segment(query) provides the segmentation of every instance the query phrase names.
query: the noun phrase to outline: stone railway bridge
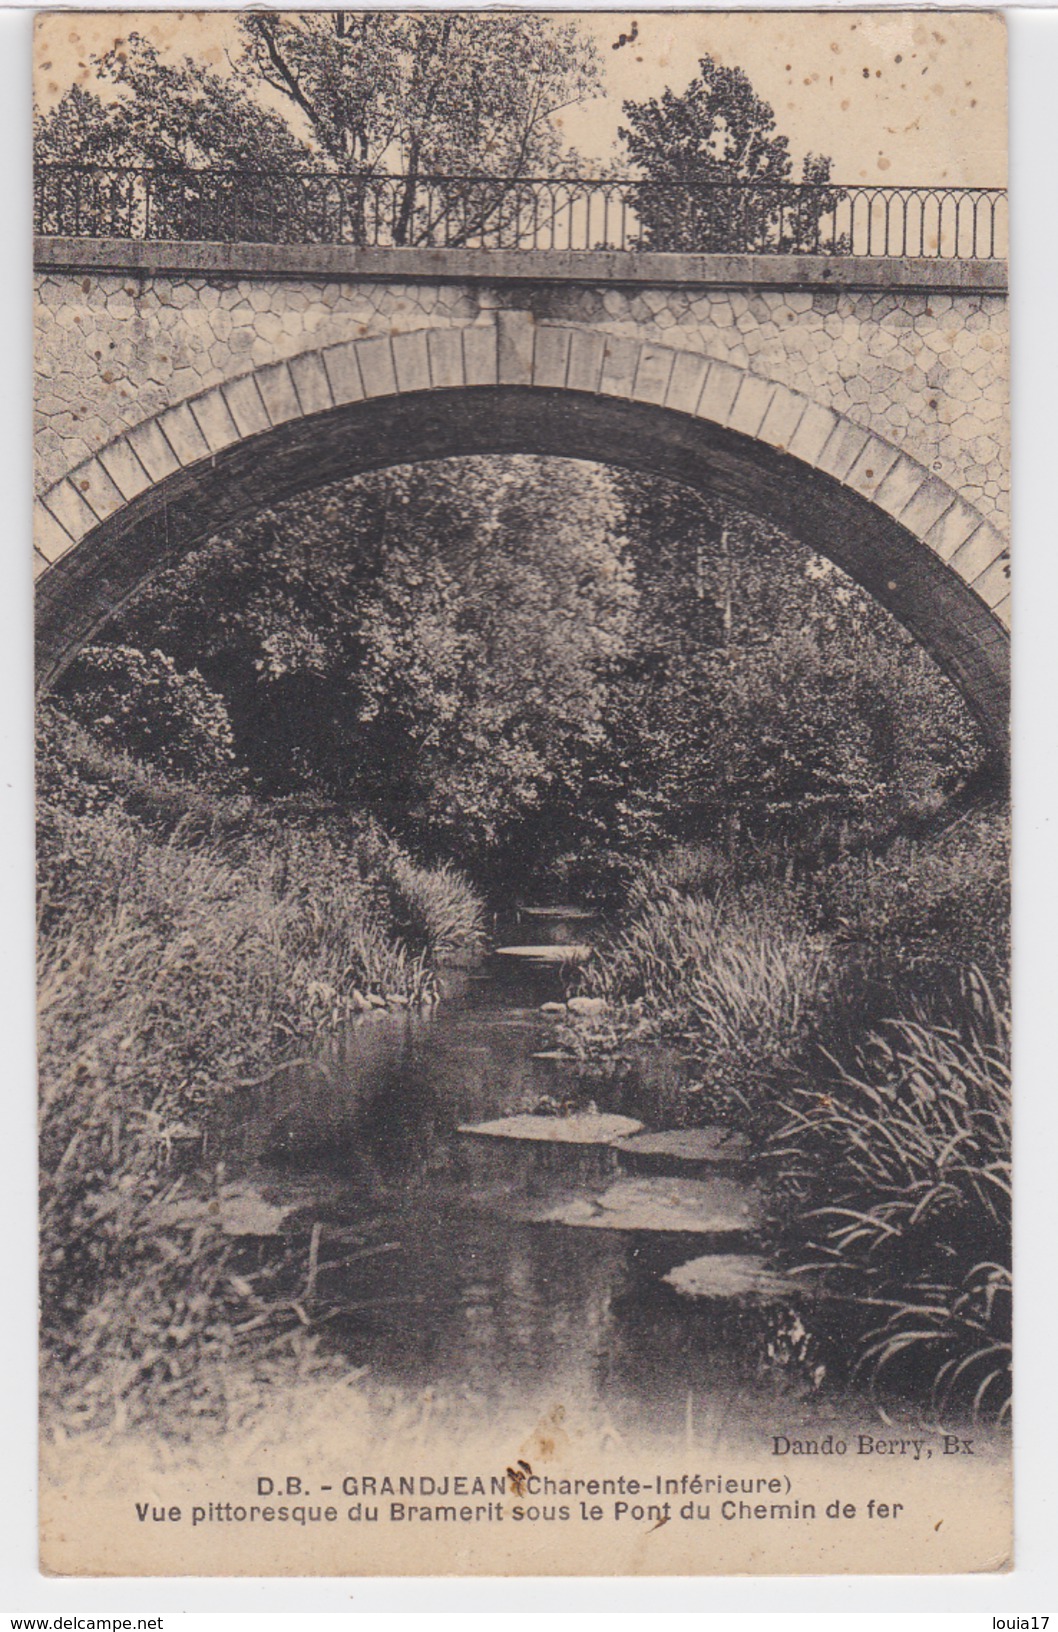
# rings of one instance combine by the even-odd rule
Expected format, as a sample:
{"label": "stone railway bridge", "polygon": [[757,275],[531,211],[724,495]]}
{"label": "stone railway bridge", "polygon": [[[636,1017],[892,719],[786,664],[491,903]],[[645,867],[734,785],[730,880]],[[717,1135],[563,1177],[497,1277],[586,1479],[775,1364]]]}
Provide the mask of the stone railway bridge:
{"label": "stone railway bridge", "polygon": [[1002,261],[829,255],[703,255],[609,251],[370,248],[44,237],[37,239],[37,644],[39,684],[46,686],[148,576],[235,518],[301,490],[398,462],[484,452],[525,452],[599,459],[665,475],[764,515],[850,572],[916,636],[961,688],[1001,766],[1007,753],[1009,619],[1006,265]]}

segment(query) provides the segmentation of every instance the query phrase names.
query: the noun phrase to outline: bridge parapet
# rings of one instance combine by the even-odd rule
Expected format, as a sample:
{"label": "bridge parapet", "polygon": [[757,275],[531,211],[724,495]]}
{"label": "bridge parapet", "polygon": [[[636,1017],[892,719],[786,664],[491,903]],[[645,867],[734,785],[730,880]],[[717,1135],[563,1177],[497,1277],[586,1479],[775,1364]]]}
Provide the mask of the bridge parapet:
{"label": "bridge parapet", "polygon": [[277,170],[41,164],[35,172],[35,231],[53,237],[309,245],[389,246],[448,249],[641,253],[667,249],[702,254],[931,258],[965,261],[1006,257],[1007,200],[1004,188],[748,180],[669,180],[561,175],[546,177],[335,172],[325,167]]}

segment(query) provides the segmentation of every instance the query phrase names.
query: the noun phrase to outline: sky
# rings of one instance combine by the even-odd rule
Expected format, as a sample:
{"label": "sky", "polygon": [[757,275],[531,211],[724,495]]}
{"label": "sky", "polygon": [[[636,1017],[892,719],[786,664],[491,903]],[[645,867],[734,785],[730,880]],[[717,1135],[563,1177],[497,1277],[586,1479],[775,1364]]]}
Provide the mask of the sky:
{"label": "sky", "polygon": [[[563,113],[565,134],[588,161],[602,162],[620,154],[616,138],[623,100],[660,96],[667,86],[682,92],[704,54],[746,70],[757,92],[770,102],[796,161],[807,151],[831,155],[836,180],[896,184],[1006,185],[1007,132],[1005,25],[993,12],[891,11],[880,12],[600,12],[572,14],[597,43],[607,86],[603,98]],[[227,12],[154,12],[56,12],[38,15],[35,52],[37,97],[42,107],[51,106],[71,83],[93,84],[92,56],[135,28],[170,53],[186,52],[224,68],[224,46],[234,38],[234,18]]]}

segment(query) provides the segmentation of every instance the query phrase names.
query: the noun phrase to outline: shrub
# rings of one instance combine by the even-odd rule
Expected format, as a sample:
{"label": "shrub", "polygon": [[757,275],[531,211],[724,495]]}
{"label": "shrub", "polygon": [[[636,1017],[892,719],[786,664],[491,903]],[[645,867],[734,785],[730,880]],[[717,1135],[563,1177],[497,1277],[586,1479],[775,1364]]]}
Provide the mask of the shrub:
{"label": "shrub", "polygon": [[36,782],[38,803],[45,817],[58,808],[71,815],[105,812],[117,807],[155,834],[168,835],[180,828],[186,838],[227,836],[244,831],[254,814],[254,800],[237,786],[237,779],[224,777],[221,783],[204,776],[191,780],[166,773],[100,741],[50,699],[38,701],[36,725]]}
{"label": "shrub", "polygon": [[993,978],[1003,978],[1009,961],[1009,839],[1007,821],[996,813],[985,812],[958,823],[931,841],[897,840],[881,855],[850,856],[815,875],[805,888],[806,911],[820,928],[871,953],[913,965],[980,966]]}
{"label": "shrub", "polygon": [[181,674],[170,657],[156,650],[146,654],[133,647],[110,645],[83,647],[63,678],[62,691],[66,708],[74,718],[89,726],[100,742],[139,757],[163,772],[193,775],[231,773],[235,766],[234,741],[226,707],[220,695],[210,690],[197,669]]}

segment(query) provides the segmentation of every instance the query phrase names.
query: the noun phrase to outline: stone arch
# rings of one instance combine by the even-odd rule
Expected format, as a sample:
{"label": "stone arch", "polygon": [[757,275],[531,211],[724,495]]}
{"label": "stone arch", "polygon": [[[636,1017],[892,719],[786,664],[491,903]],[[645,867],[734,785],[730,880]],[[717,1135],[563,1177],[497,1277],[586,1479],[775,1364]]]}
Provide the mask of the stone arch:
{"label": "stone arch", "polygon": [[73,656],[151,574],[232,520],[291,494],[388,464],[474,453],[526,452],[596,459],[662,475],[725,497],[774,521],[847,570],[904,624],[960,687],[1000,764],[1008,755],[1009,586],[1006,544],[992,526],[951,488],[895,446],[806,396],[761,376],[696,353],[562,323],[538,323],[526,312],[497,311],[478,324],[359,339],[301,354],[223,383],[168,409],[118,437],[44,493],[36,504],[37,682],[47,688]]}

